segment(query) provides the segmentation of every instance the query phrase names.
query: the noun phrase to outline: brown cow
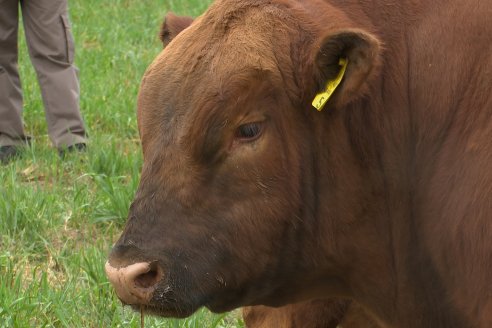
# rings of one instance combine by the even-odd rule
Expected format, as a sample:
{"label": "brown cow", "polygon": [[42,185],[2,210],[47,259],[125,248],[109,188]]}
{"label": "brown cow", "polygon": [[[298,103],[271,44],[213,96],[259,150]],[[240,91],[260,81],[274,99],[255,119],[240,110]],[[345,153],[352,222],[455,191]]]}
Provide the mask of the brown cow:
{"label": "brown cow", "polygon": [[[249,305],[277,306],[332,296],[354,299],[387,327],[492,327],[492,26],[490,2],[481,0],[296,1],[292,0],[220,0],[169,43],[145,73],[138,100],[138,121],[144,156],[141,182],[132,205],[125,230],[112,251],[105,270],[123,302],[161,316],[187,316],[203,305],[216,312]],[[313,99],[324,108],[320,113],[312,108]]]}
{"label": "brown cow", "polygon": [[[364,328],[379,327],[375,324],[373,319],[369,317],[361,307],[347,300],[341,300],[330,299],[326,300],[315,300],[298,303],[277,308],[262,306],[245,307],[242,312],[245,323],[248,328],[268,328],[272,327],[281,328],[294,328],[298,327],[323,328],[336,328],[341,324],[346,328]],[[160,32],[160,38],[164,47],[182,31],[194,22],[192,17],[180,17],[169,12],[165,19]]]}

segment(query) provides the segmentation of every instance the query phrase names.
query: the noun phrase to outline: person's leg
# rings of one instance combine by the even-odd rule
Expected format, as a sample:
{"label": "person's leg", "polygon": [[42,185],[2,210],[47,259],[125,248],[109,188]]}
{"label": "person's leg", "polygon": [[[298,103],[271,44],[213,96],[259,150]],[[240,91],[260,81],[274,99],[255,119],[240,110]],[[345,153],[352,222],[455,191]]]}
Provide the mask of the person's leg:
{"label": "person's leg", "polygon": [[74,53],[74,46],[68,16],[67,0],[21,0],[21,5],[27,42],[31,59],[37,73],[44,103],[49,135],[55,147],[62,149],[69,146],[86,142],[86,132],[79,108],[79,92],[78,69],[73,65]]}
{"label": "person's leg", "polygon": [[18,49],[18,24],[19,0],[0,0],[0,101],[0,147],[16,145],[20,145],[24,143],[26,138],[23,127],[22,116],[22,94],[17,65]]}

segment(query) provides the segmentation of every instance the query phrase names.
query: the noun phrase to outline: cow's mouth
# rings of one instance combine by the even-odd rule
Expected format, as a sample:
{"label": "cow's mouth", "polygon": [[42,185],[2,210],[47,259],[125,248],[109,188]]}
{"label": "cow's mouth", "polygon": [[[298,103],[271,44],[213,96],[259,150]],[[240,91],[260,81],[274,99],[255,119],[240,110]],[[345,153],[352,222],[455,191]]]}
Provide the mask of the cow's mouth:
{"label": "cow's mouth", "polygon": [[184,318],[190,316],[200,308],[205,307],[215,313],[221,313],[230,311],[240,306],[241,305],[237,302],[225,297],[220,293],[214,297],[208,297],[202,294],[198,297],[195,297],[188,295],[184,298],[182,298],[168,288],[158,289],[154,292],[152,299],[148,304],[129,304],[137,312],[142,311],[146,314],[163,317]]}
{"label": "cow's mouth", "polygon": [[208,309],[212,312],[217,313],[222,313],[226,312],[231,311],[236,308],[240,307],[241,306],[235,303],[230,303],[226,304],[222,302],[218,302],[216,303],[211,303],[206,305],[207,309]]}
{"label": "cow's mouth", "polygon": [[197,309],[197,308],[186,306],[176,303],[171,303],[164,305],[130,305],[134,311],[138,312],[142,312],[145,314],[163,317],[184,318],[188,317],[194,313]]}

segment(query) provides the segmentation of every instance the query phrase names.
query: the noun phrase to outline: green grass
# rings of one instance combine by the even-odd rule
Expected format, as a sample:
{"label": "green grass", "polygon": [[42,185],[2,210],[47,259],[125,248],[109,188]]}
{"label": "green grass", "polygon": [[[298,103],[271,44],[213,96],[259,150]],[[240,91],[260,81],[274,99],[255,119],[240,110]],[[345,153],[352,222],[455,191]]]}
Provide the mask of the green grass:
{"label": "green grass", "polygon": [[[158,31],[165,13],[170,10],[176,13],[196,16],[203,12],[210,1],[189,0],[185,1],[171,0],[71,0],[70,10],[73,32],[77,45],[76,64],[80,70],[81,92],[81,106],[90,136],[90,144],[86,154],[71,154],[62,161],[47,137],[43,106],[35,75],[29,60],[23,36],[21,37],[19,63],[24,94],[24,117],[27,131],[33,138],[32,146],[25,150],[22,158],[0,168],[0,327],[139,327],[140,319],[139,315],[121,305],[104,275],[103,266],[108,252],[124,226],[130,201],[137,186],[142,162],[136,125],[135,106],[137,92],[144,70],[161,49]],[[244,327],[238,312],[221,315],[214,315],[204,310],[185,320],[176,320],[146,317],[146,327]]]}

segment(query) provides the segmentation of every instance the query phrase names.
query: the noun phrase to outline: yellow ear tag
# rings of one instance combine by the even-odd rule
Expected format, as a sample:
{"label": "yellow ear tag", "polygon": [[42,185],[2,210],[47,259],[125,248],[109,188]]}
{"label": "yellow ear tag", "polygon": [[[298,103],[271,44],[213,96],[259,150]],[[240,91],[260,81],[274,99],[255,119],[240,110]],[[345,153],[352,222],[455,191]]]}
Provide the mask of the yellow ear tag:
{"label": "yellow ear tag", "polygon": [[319,111],[321,111],[342,80],[346,70],[348,60],[343,58],[339,58],[339,64],[341,68],[338,74],[335,79],[328,81],[325,88],[325,91],[317,94],[312,103],[313,106]]}

